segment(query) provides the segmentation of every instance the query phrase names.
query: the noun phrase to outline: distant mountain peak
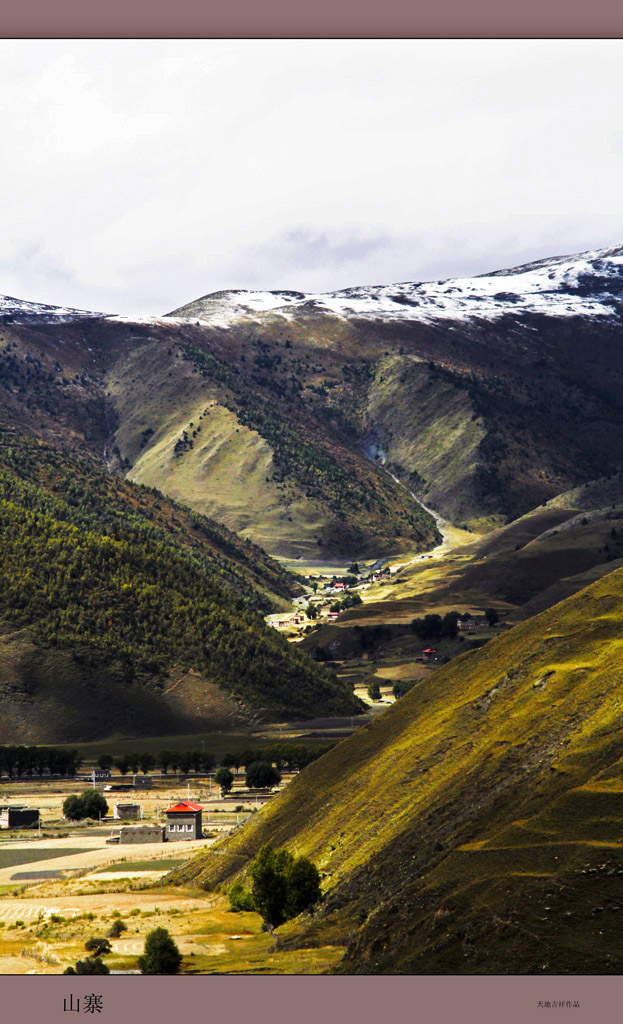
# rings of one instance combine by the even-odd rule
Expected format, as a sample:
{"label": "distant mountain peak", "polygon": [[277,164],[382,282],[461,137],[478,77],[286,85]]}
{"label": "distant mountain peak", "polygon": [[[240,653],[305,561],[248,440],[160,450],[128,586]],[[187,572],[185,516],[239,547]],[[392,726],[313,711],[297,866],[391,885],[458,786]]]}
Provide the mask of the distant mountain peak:
{"label": "distant mountain peak", "polygon": [[288,290],[265,291],[232,289],[211,293],[168,314],[172,317],[197,317],[214,326],[226,326],[233,320],[267,314],[280,315],[287,319],[297,312],[317,312],[345,318],[431,322],[442,320],[495,320],[501,317],[534,314],[560,317],[581,316],[611,316],[623,299],[623,246],[617,246],[566,256],[552,257],[516,267],[465,278],[455,278],[423,283],[404,282],[386,285],[352,287],[327,293],[305,293]]}
{"label": "distant mountain peak", "polygon": [[497,320],[502,317],[535,314],[558,317],[593,316],[609,317],[623,305],[623,245],[547,258],[526,264],[470,277],[423,282],[400,282],[387,285],[364,285],[323,293],[307,293],[290,289],[262,290],[227,289],[209,293],[163,316],[141,317],[114,315],[28,301],[9,296],[0,296],[0,318],[6,322],[63,322],[86,318],[118,319],[130,322],[171,322],[175,320],[196,319],[211,327],[225,327],[242,318],[275,315],[288,319],[294,315],[316,313],[350,319],[433,323],[439,321]]}

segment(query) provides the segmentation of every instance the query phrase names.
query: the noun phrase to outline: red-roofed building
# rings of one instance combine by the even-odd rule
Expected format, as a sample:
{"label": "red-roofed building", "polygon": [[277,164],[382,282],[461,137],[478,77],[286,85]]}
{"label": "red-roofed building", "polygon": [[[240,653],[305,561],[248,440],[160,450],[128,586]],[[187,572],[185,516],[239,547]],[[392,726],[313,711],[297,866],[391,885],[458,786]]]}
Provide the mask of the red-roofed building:
{"label": "red-roofed building", "polygon": [[429,661],[434,660],[437,653],[436,649],[430,648],[425,648],[422,653],[425,661]]}
{"label": "red-roofed building", "polygon": [[202,838],[202,806],[188,801],[183,801],[169,808],[165,811],[167,823],[166,830],[166,841],[178,841]]}

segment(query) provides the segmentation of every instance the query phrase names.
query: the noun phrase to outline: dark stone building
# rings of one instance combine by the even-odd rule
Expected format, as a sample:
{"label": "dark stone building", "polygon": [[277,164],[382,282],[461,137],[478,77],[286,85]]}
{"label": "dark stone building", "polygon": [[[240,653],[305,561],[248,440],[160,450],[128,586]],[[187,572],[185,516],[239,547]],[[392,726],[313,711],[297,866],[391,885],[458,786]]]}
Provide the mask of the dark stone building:
{"label": "dark stone building", "polygon": [[178,841],[198,839],[202,838],[202,807],[189,801],[183,801],[166,810],[166,841]]}
{"label": "dark stone building", "polygon": [[119,834],[119,844],[156,843],[165,841],[165,830],[163,826],[121,826]]}
{"label": "dark stone building", "polygon": [[153,777],[148,775],[141,775],[135,774],[133,777],[133,785],[135,789],[149,789],[153,788]]}
{"label": "dark stone building", "polygon": [[139,820],[141,817],[141,805],[134,803],[118,803],[114,805],[114,817],[118,819],[129,820]]}
{"label": "dark stone building", "polygon": [[5,805],[0,808],[0,829],[25,828],[33,828],[39,826],[39,810],[22,805]]}

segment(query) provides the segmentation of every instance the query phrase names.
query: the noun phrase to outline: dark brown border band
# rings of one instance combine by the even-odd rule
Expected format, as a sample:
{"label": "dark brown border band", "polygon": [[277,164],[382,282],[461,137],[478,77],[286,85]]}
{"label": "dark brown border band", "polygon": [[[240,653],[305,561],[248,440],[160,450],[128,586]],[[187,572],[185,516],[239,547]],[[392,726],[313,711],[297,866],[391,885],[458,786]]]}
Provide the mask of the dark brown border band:
{"label": "dark brown border band", "polygon": [[528,0],[514,4],[504,0],[431,0],[427,3],[401,0],[319,0],[306,4],[300,0],[152,0],[107,0],[101,3],[85,0],[1,0],[0,37],[129,37],[133,38],[204,37],[278,37],[366,38],[417,37],[518,37],[610,37],[623,35],[623,5],[616,0]]}

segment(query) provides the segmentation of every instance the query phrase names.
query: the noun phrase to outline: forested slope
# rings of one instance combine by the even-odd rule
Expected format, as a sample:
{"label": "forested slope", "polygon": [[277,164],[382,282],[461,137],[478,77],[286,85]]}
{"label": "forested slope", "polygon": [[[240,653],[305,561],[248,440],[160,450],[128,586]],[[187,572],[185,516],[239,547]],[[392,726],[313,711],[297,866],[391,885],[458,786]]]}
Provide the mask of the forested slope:
{"label": "forested slope", "polygon": [[30,439],[4,433],[0,455],[0,619],[4,627],[3,646],[25,630],[38,649],[69,653],[74,664],[86,674],[113,674],[119,686],[164,699],[173,674],[195,673],[194,689],[201,695],[202,685],[219,688],[239,713],[286,716],[357,711],[358,703],[334,675],[292,647],[264,623],[262,613],[275,604],[269,593],[296,591],[294,581],[260,550],[200,516],[179,508],[160,495],[104,474],[91,459],[72,456]]}

